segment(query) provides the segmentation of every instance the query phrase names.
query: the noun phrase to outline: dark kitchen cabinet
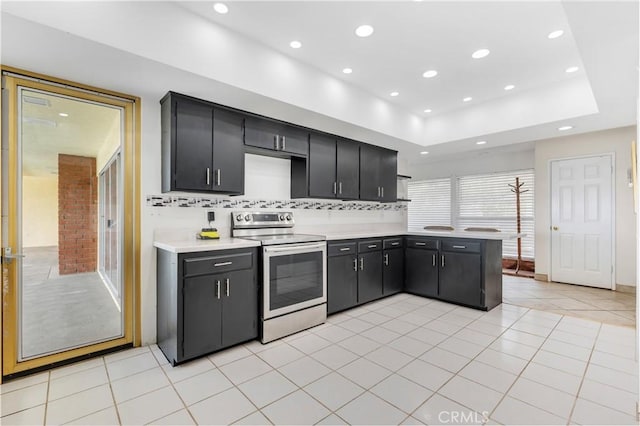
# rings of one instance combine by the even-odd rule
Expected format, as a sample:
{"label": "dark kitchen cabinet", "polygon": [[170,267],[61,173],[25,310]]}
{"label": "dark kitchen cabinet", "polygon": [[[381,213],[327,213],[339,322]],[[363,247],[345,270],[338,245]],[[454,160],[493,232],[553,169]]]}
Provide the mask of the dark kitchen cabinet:
{"label": "dark kitchen cabinet", "polygon": [[284,156],[307,156],[309,148],[309,132],[304,129],[266,118],[247,116],[245,123],[245,130],[244,143],[249,149],[254,148],[260,149],[259,153],[265,153],[265,149],[273,154],[278,154]]}
{"label": "dark kitchen cabinet", "polygon": [[256,248],[245,249],[179,254],[158,249],[157,270],[157,337],[158,345],[172,365],[258,337],[258,287],[257,283]]}
{"label": "dark kitchen cabinet", "polygon": [[402,238],[396,238],[392,239],[385,239],[383,242],[383,271],[382,275],[383,283],[383,295],[385,296],[397,293],[402,291],[404,286],[404,253],[402,243]]}
{"label": "dark kitchen cabinet", "polygon": [[169,92],[161,101],[162,191],[188,191],[233,194],[242,194],[244,190],[244,147],[243,142],[244,116],[233,111],[218,107],[211,103],[175,93]]}
{"label": "dark kitchen cabinet", "polygon": [[364,144],[360,144],[360,200],[388,202],[396,202],[397,198],[397,152],[375,146]]}
{"label": "dark kitchen cabinet", "polygon": [[353,252],[345,254],[328,255],[327,264],[327,294],[328,298],[327,309],[329,315],[357,305],[358,285],[357,258],[354,249]]}
{"label": "dark kitchen cabinet", "polygon": [[382,254],[380,250],[377,251],[359,254],[358,277],[358,303],[366,303],[381,298],[383,294],[382,287]]}
{"label": "dark kitchen cabinet", "polygon": [[430,297],[437,297],[438,293],[439,277],[438,278],[439,240],[427,238],[418,238],[408,237],[406,242],[405,257],[405,291],[415,294]]}
{"label": "dark kitchen cabinet", "polygon": [[308,159],[292,159],[291,172],[291,198],[302,198],[306,197],[332,199],[355,200],[359,198],[359,142],[345,140],[333,136],[316,133],[311,133],[309,141],[309,154]]}
{"label": "dark kitchen cabinet", "polygon": [[446,252],[444,251],[440,253],[440,272],[439,276],[440,284],[439,298],[470,306],[477,306],[481,305],[481,254],[467,253]]}

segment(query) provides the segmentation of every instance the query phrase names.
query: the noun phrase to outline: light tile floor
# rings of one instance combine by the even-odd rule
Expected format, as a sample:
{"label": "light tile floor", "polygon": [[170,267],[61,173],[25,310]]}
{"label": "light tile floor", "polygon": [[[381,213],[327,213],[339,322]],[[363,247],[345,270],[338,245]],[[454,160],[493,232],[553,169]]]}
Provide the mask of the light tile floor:
{"label": "light tile floor", "polygon": [[505,303],[541,310],[618,325],[635,326],[636,294],[567,284],[538,281],[528,278],[503,275],[503,299]]}
{"label": "light tile floor", "polygon": [[635,329],[504,304],[487,313],[402,293],[331,317],[325,324],[264,346],[254,341],[172,368],[156,346],[136,348],[12,381],[1,386],[2,424],[174,424],[484,424],[637,424],[634,405],[638,399],[638,374],[635,356]]}

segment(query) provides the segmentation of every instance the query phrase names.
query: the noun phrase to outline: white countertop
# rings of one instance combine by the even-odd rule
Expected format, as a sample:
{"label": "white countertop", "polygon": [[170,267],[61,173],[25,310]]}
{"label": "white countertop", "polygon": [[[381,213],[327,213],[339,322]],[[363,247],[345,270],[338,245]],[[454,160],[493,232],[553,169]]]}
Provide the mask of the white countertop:
{"label": "white countertop", "polygon": [[[388,237],[399,236],[407,235],[407,231],[370,231],[348,232],[344,232],[324,233],[328,241],[337,240],[349,239],[370,238]],[[320,234],[324,234],[321,231]]]}
{"label": "white countertop", "polygon": [[420,231],[416,232],[408,232],[404,235],[421,236],[440,237],[475,239],[494,240],[510,240],[524,237],[527,235],[523,233],[518,234],[516,233],[492,232],[481,232],[459,231]]}
{"label": "white countertop", "polygon": [[157,239],[154,242],[154,246],[160,249],[176,253],[198,252],[254,247],[259,247],[261,242],[237,238],[222,238],[214,240],[199,240],[194,237],[193,239],[181,239],[177,240],[161,239]]}

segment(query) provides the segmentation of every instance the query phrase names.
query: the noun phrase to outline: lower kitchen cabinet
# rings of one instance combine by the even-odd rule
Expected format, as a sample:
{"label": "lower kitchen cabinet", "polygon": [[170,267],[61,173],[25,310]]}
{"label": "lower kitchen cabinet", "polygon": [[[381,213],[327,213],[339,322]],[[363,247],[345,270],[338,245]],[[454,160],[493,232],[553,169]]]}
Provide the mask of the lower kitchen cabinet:
{"label": "lower kitchen cabinet", "polygon": [[366,303],[381,298],[383,293],[382,288],[382,254],[379,248],[378,251],[359,254],[358,281],[358,303]]}
{"label": "lower kitchen cabinet", "polygon": [[383,239],[383,269],[382,276],[383,284],[382,289],[383,296],[386,296],[401,292],[404,286],[404,263],[403,240],[402,238],[395,238],[391,239]]}
{"label": "lower kitchen cabinet", "polygon": [[481,268],[481,255],[470,253],[441,252],[440,275],[439,274],[440,287],[439,298],[471,306],[480,306],[482,302],[481,295],[482,287]]}
{"label": "lower kitchen cabinet", "polygon": [[352,254],[346,254],[329,256],[327,260],[327,294],[328,298],[327,309],[329,315],[357,305],[358,285],[357,259],[354,251]]}
{"label": "lower kitchen cabinet", "polygon": [[256,259],[257,253],[255,248],[178,254],[158,249],[157,300],[158,304],[157,321],[157,337],[158,345],[172,365],[258,337],[258,292]]}
{"label": "lower kitchen cabinet", "polygon": [[439,251],[438,253],[439,240],[426,238],[407,238],[405,253],[405,291],[422,296],[433,297],[438,297],[439,278],[438,273]]}

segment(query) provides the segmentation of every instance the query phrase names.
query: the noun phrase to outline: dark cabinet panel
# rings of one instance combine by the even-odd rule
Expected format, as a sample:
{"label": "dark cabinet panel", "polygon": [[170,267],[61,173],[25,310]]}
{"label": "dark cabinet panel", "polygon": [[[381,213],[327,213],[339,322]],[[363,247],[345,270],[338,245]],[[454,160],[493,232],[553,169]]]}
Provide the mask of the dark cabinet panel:
{"label": "dark cabinet panel", "polygon": [[174,167],[172,180],[174,184],[172,189],[190,191],[197,190],[208,191],[211,187],[211,180],[213,149],[213,108],[208,105],[185,99],[175,99],[173,102],[175,114],[174,139]]}
{"label": "dark cabinet panel", "polygon": [[308,166],[309,172],[309,196],[317,198],[335,198],[337,193],[336,168],[336,142],[335,138],[317,134],[312,134],[310,138]]}
{"label": "dark cabinet panel", "polygon": [[213,184],[213,190],[221,192],[242,194],[244,191],[244,147],[243,143],[244,123],[244,117],[238,114],[222,110],[216,109],[214,113],[213,136],[213,174],[212,178]]}
{"label": "dark cabinet panel", "polygon": [[244,193],[244,151],[243,138],[244,116],[238,113],[217,107],[210,103],[186,96],[170,92],[161,101],[162,113],[161,117],[162,173],[162,191],[186,191],[240,194]]}
{"label": "dark cabinet panel", "polygon": [[253,275],[255,272],[250,269],[236,271],[226,274],[221,283],[222,311],[222,347],[227,347],[258,337],[257,319],[258,303],[258,294]]}
{"label": "dark cabinet panel", "polygon": [[440,252],[440,290],[439,294],[441,298],[453,302],[477,307],[483,305],[481,296],[482,286],[482,263],[480,254],[449,252]]}
{"label": "dark cabinet panel", "polygon": [[385,149],[380,151],[380,180],[379,184],[381,188],[381,202],[397,202],[397,152]]}
{"label": "dark cabinet panel", "polygon": [[358,277],[357,266],[357,258],[353,255],[341,255],[327,258],[327,293],[328,299],[327,308],[329,314],[353,307],[357,304]]}
{"label": "dark cabinet panel", "polygon": [[186,359],[194,357],[217,350],[221,347],[221,320],[220,277],[208,275],[184,279],[184,297],[183,302],[185,307],[182,332],[184,341],[182,357]]}
{"label": "dark cabinet panel", "polygon": [[383,250],[383,295],[388,295],[400,292],[403,290],[404,273],[404,254],[402,248]]}
{"label": "dark cabinet panel", "polygon": [[357,142],[338,139],[336,153],[336,165],[337,197],[344,200],[354,200],[359,198],[359,145]]}
{"label": "dark cabinet panel", "polygon": [[257,148],[288,154],[303,156],[308,156],[308,131],[279,122],[261,118],[248,116],[245,122],[245,134],[244,141],[245,145]]}
{"label": "dark cabinet panel", "polygon": [[382,297],[382,255],[381,251],[364,253],[359,255],[358,288],[358,303],[365,303]]}
{"label": "dark cabinet panel", "polygon": [[360,188],[360,200],[379,201],[381,197],[380,190],[380,159],[379,150],[375,147],[370,145],[362,144],[360,146],[360,168],[359,172]]}
{"label": "dark cabinet panel", "polygon": [[438,297],[438,268],[437,264],[439,255],[437,250],[420,249],[408,247],[405,251],[405,290],[415,294],[431,297]]}

